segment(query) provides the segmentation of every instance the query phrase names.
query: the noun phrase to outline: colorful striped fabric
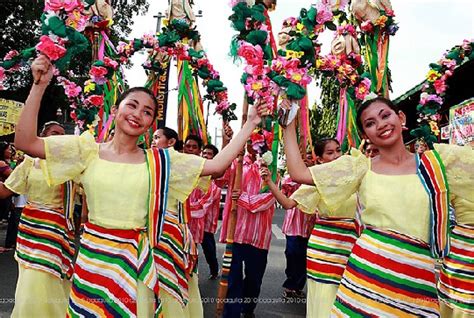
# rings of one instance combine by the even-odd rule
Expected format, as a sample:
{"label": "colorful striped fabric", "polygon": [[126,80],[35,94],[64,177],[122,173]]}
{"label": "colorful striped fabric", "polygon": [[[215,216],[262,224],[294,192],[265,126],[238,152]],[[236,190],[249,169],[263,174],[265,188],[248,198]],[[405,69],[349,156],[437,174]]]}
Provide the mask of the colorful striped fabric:
{"label": "colorful striped fabric", "polygon": [[32,268],[47,272],[59,278],[68,279],[72,276],[73,270],[72,262],[75,253],[74,232],[68,230],[67,223],[62,210],[36,206],[28,205],[23,210],[20,220],[18,231],[16,252],[15,257],[19,263],[28,268]]}
{"label": "colorful striped fabric", "polygon": [[439,317],[439,306],[436,288],[435,263],[431,256],[428,244],[420,240],[393,231],[365,228],[361,236],[357,241],[353,249],[341,281],[331,313],[331,317]]}
{"label": "colorful striped fabric", "polygon": [[160,288],[167,291],[167,293],[174,297],[183,307],[189,302],[188,283],[190,276],[194,269],[195,265],[195,260],[189,249],[196,245],[192,241],[192,237],[186,224],[180,222],[179,212],[167,211],[165,215],[164,225],[161,239],[158,245],[154,250],[155,260],[158,269]]}
{"label": "colorful striped fabric", "polygon": [[322,218],[317,219],[308,242],[307,253],[307,278],[321,283],[338,285],[340,281],[355,242],[358,236],[356,230],[354,219]]}
{"label": "colorful striped fabric", "polygon": [[161,307],[158,298],[159,290],[158,277],[149,244],[147,233],[145,229],[108,229],[89,223],[85,224],[78,257],[76,261],[72,287],[69,302],[67,317],[137,317],[137,290],[139,280],[154,292],[156,299],[156,316],[160,316]]}
{"label": "colorful striped fabric", "polygon": [[438,290],[441,301],[450,307],[459,309],[470,315],[474,315],[474,227],[465,225],[456,225],[451,232],[451,241],[450,252],[443,260],[438,286]]}
{"label": "colorful striped fabric", "polygon": [[149,173],[149,196],[148,223],[147,227],[149,232],[149,239],[152,247],[156,247],[158,245],[163,227],[164,219],[164,215],[166,210],[167,204],[170,169],[170,162],[168,150],[164,149],[151,148],[146,151],[146,160]]}
{"label": "colorful striped fabric", "polygon": [[449,194],[447,180],[443,163],[438,153],[434,150],[425,152],[421,157],[417,156],[418,170],[418,175],[429,196],[430,204],[431,221],[430,228],[430,246],[433,258],[443,258],[449,251],[449,239],[448,235],[449,223]]}

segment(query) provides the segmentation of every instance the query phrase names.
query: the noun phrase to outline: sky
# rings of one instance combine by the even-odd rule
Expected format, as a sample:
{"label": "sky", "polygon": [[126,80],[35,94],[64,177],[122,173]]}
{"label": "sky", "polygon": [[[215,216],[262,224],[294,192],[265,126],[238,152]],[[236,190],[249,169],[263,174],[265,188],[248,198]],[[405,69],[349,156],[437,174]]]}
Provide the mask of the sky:
{"label": "sky", "polygon": [[[474,0],[391,0],[400,29],[396,35],[390,38],[389,63],[393,78],[391,98],[395,99],[422,81],[429,69],[429,64],[438,61],[445,51],[467,39],[474,39]],[[196,24],[202,38],[202,44],[211,63],[220,72],[221,78],[228,90],[230,101],[239,105],[236,113],[239,117],[244,91],[240,82],[243,66],[234,64],[228,54],[232,36],[237,33],[231,28],[228,17],[231,13],[229,0],[194,0],[194,12],[202,11],[202,17],[197,18]],[[154,33],[157,19],[152,17],[159,12],[165,13],[168,5],[166,0],[152,0],[147,15],[135,17],[130,38],[139,37],[146,33]],[[317,1],[291,0],[279,0],[276,10],[270,13],[274,32],[276,37],[284,19],[293,16],[297,16],[302,8],[307,8]],[[126,77],[131,86],[142,86],[146,80],[146,75],[141,65],[146,58],[145,54],[137,54],[131,59],[134,65],[130,70],[126,70]],[[169,94],[168,106],[167,126],[176,129],[177,92],[172,90]],[[221,122],[218,116],[213,114],[212,104],[208,130],[213,140],[220,135]],[[319,38],[323,44],[321,53],[325,54],[329,52],[329,47],[333,34],[328,29]],[[308,90],[310,105],[318,100],[319,92],[313,80]],[[176,68],[171,68],[169,89],[177,88]],[[240,126],[240,120],[232,123],[234,131]]]}

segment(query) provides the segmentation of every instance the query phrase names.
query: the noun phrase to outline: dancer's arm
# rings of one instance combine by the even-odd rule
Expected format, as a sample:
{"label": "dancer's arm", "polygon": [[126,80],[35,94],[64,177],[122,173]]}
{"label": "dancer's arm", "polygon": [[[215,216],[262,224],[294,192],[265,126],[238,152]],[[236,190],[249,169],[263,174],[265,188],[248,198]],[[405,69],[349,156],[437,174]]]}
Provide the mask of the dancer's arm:
{"label": "dancer's arm", "polygon": [[53,71],[52,64],[46,56],[41,55],[34,60],[31,66],[34,82],[19,118],[15,132],[15,147],[34,157],[45,159],[45,154],[44,143],[43,139],[37,136],[37,123],[40,104],[45,91],[53,75]]}
{"label": "dancer's arm", "polygon": [[287,127],[284,131],[284,148],[286,156],[287,164],[288,171],[293,181],[302,184],[314,185],[311,173],[301,157],[299,148],[298,146],[295,128],[295,121],[292,121]]}
{"label": "dancer's arm", "polygon": [[263,180],[266,184],[276,199],[286,211],[293,208],[297,206],[297,202],[292,199],[287,197],[278,187],[272,180],[271,178],[271,174],[268,168],[263,166],[260,170],[260,174]]}
{"label": "dancer's arm", "polygon": [[211,160],[206,160],[201,176],[220,174],[224,172],[226,168],[228,168],[233,160],[237,157],[240,152],[253,131],[261,121],[261,116],[268,115],[268,106],[263,103],[258,103],[257,105],[249,109],[248,119],[239,132],[221,152]]}

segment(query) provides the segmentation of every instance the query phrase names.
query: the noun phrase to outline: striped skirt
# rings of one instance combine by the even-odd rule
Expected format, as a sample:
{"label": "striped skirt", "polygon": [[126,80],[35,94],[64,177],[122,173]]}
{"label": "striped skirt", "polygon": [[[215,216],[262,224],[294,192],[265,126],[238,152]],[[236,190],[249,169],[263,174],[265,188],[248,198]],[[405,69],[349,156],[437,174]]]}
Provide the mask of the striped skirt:
{"label": "striped skirt", "polygon": [[331,317],[439,317],[439,306],[436,285],[434,260],[431,256],[428,244],[420,240],[392,231],[366,228],[356,243],[353,249],[341,281],[331,313]]}
{"label": "striped skirt", "polygon": [[440,299],[448,306],[452,308],[457,308],[469,314],[474,315],[474,227],[465,225],[456,225],[452,230],[450,239],[451,241],[450,252],[443,260],[438,287]]}
{"label": "striped skirt", "polygon": [[22,212],[18,229],[17,244],[15,258],[19,263],[27,268],[31,268],[47,272],[61,279],[68,279],[72,276],[73,270],[73,258],[75,253],[74,232],[68,230],[63,211],[59,209],[51,209],[42,207],[27,205]]}
{"label": "striped skirt", "polygon": [[171,211],[166,211],[161,239],[155,251],[157,256],[155,260],[158,268],[160,287],[172,296],[184,307],[189,302],[189,288],[188,283],[191,276],[197,267],[196,262],[197,250],[191,234],[187,224],[179,223],[178,215]]}
{"label": "striped skirt", "polygon": [[154,292],[156,301],[155,316],[159,316],[160,310],[158,299],[159,288],[158,277],[149,244],[147,233],[144,229],[107,229],[87,222],[84,228],[84,232],[81,240],[81,244],[76,262],[67,316],[72,317],[137,317],[137,300],[138,281],[142,281],[144,285]]}
{"label": "striped skirt", "polygon": [[307,277],[317,282],[329,284],[339,284],[350,254],[354,244],[357,239],[357,235],[355,223],[353,219],[319,218],[316,222],[309,238],[307,250]]}

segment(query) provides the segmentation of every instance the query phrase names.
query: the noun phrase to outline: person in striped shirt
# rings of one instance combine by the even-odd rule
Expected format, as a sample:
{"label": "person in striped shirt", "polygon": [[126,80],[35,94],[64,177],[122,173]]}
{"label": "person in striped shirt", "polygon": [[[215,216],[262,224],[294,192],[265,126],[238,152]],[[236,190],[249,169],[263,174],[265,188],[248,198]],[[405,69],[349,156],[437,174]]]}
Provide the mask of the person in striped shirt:
{"label": "person in striped shirt", "polygon": [[224,311],[224,317],[240,317],[241,313],[246,317],[253,317],[267,263],[267,257],[272,234],[271,226],[275,208],[275,198],[271,192],[259,193],[263,186],[263,181],[260,177],[259,170],[260,166],[256,161],[256,153],[248,143],[247,154],[243,160],[241,187],[241,192],[233,191],[236,163],[234,162],[230,179],[228,192],[233,196],[227,196],[223,216],[223,222],[220,241],[225,243],[228,224],[230,217],[232,197],[237,198],[237,216],[233,248],[233,254],[228,281],[228,289]]}
{"label": "person in striped shirt", "polygon": [[[286,211],[282,228],[282,232],[286,235],[286,246],[285,250],[286,262],[286,270],[285,268],[286,279],[283,284],[283,295],[284,299],[301,298],[305,297],[303,290],[306,280],[306,249],[311,231],[317,215],[304,213],[297,208],[297,202],[289,198],[300,186],[300,184],[293,182],[289,176],[283,178],[281,189],[272,181],[270,172],[265,166],[260,169],[261,177],[268,186],[270,190],[278,201]],[[307,166],[315,164],[311,152],[306,160]]]}

